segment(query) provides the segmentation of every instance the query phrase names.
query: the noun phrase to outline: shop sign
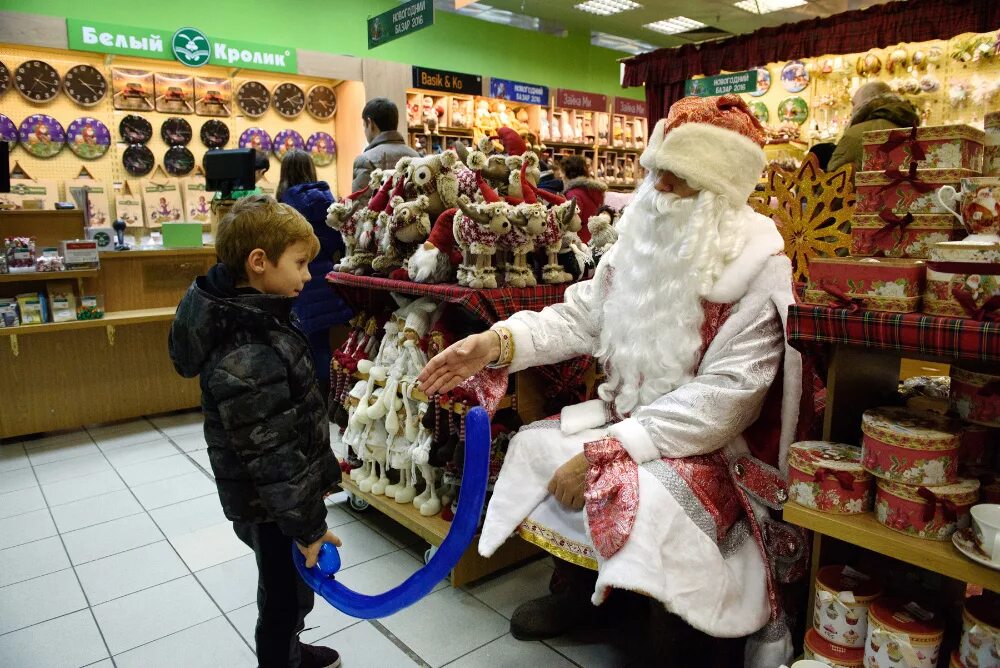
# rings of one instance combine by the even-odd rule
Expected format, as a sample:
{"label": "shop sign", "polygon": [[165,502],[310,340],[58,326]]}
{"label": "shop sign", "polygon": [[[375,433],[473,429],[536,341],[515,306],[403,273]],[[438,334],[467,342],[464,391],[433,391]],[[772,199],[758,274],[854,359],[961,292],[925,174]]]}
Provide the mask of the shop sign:
{"label": "shop sign", "polygon": [[71,49],[166,60],[175,60],[187,66],[198,67],[206,64],[291,73],[297,72],[297,53],[292,49],[233,40],[209,37],[196,28],[184,27],[174,32],[73,19],[67,19],[68,44]]}
{"label": "shop sign", "polygon": [[368,48],[371,49],[432,25],[434,19],[433,0],[412,0],[367,20],[368,33]]}
{"label": "shop sign", "polygon": [[757,69],[754,70],[723,74],[685,81],[685,95],[690,96],[712,97],[727,94],[751,93],[757,91]]}
{"label": "shop sign", "polygon": [[423,89],[470,95],[483,95],[482,76],[462,73],[430,69],[414,66],[412,70],[413,87]]}
{"label": "shop sign", "polygon": [[544,106],[549,104],[549,87],[510,80],[494,78],[490,78],[490,97],[517,102]]}
{"label": "shop sign", "polygon": [[614,97],[614,114],[638,116],[643,117],[647,117],[647,106],[645,101],[637,100],[629,98]]}
{"label": "shop sign", "polygon": [[607,111],[607,96],[561,88],[557,90],[557,97],[556,106],[562,108],[568,108],[601,112]]}

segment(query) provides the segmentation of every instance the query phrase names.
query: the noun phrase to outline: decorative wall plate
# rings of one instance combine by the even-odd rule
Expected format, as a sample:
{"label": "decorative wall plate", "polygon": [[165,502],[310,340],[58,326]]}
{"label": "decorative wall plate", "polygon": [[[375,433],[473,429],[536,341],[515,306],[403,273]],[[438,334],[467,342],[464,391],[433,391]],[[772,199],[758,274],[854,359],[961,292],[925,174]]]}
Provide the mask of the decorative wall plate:
{"label": "decorative wall plate", "polygon": [[82,106],[89,107],[97,105],[106,96],[108,89],[108,83],[104,75],[96,68],[90,65],[83,64],[72,67],[63,78],[63,86],[66,93],[73,101]]}
{"label": "decorative wall plate", "polygon": [[332,87],[322,84],[318,84],[311,87],[308,91],[306,97],[306,110],[314,117],[320,120],[330,120],[335,114],[337,106],[337,99],[335,91]]}
{"label": "decorative wall plate", "polygon": [[150,111],[155,109],[153,101],[154,93],[154,78],[151,72],[140,70],[121,68],[112,68],[112,80],[114,109]]}
{"label": "decorative wall plate", "polygon": [[81,117],[72,121],[67,129],[67,142],[70,149],[78,157],[89,160],[100,158],[109,150],[111,143],[110,131],[104,123],[97,119],[90,117]]}
{"label": "decorative wall plate", "polygon": [[6,141],[10,146],[11,151],[16,146],[19,140],[19,135],[17,127],[6,115],[0,114],[0,141]]}
{"label": "decorative wall plate", "polygon": [[327,166],[333,163],[336,155],[336,143],[333,137],[329,134],[325,132],[316,132],[311,135],[306,144],[306,149],[310,154],[316,166],[321,167]]}
{"label": "decorative wall plate", "polygon": [[253,148],[259,151],[265,152],[270,152],[272,147],[272,142],[271,138],[267,132],[260,128],[252,127],[244,131],[240,136],[239,143],[239,148]]}
{"label": "decorative wall plate", "polygon": [[756,67],[757,75],[757,81],[756,90],[750,93],[753,97],[759,97],[765,95],[769,90],[771,86],[771,76],[769,70],[765,67]]}
{"label": "decorative wall plate", "polygon": [[195,77],[195,111],[198,115],[207,116],[229,116],[231,112],[232,98],[232,83],[230,79],[205,77]]}
{"label": "decorative wall plate", "polygon": [[155,159],[151,150],[144,145],[137,144],[127,147],[123,154],[123,166],[128,173],[133,176],[143,176],[151,172],[155,165]]}
{"label": "decorative wall plate", "polygon": [[305,105],[305,94],[302,88],[296,84],[289,82],[280,83],[274,90],[273,95],[273,106],[278,113],[286,118],[293,118],[298,116],[302,111]]}
{"label": "decorative wall plate", "polygon": [[166,153],[164,157],[164,167],[166,172],[173,176],[182,176],[191,172],[195,166],[195,158],[189,149],[183,146],[172,146]]}
{"label": "decorative wall plate", "polygon": [[755,117],[763,124],[767,124],[769,120],[769,111],[767,106],[764,102],[756,101],[750,103],[750,108]]}
{"label": "decorative wall plate", "polygon": [[10,72],[6,65],[2,62],[0,62],[0,96],[7,92],[10,86],[11,78]]}
{"label": "decorative wall plate", "polygon": [[194,112],[194,81],[192,76],[174,74],[156,73],[154,77],[156,110],[165,113],[178,113],[185,114]]}
{"label": "decorative wall plate", "polygon": [[801,125],[806,121],[809,115],[808,105],[804,99],[797,96],[784,99],[780,102],[777,108],[777,116],[776,120],[779,122],[792,122]]}
{"label": "decorative wall plate", "polygon": [[56,97],[60,88],[60,78],[57,71],[45,61],[34,59],[23,62],[15,71],[15,86],[24,98],[32,102],[41,103],[49,102]]}
{"label": "decorative wall plate", "polygon": [[22,121],[19,130],[20,142],[29,153],[40,158],[48,158],[54,156],[60,152],[65,144],[66,135],[63,127],[55,118],[42,114],[33,114]]}
{"label": "decorative wall plate", "polygon": [[230,131],[228,127],[224,122],[217,120],[208,120],[202,126],[200,132],[200,137],[203,144],[210,149],[219,149],[224,148],[230,139]]}
{"label": "decorative wall plate", "polygon": [[810,79],[808,71],[804,63],[799,60],[791,60],[783,68],[781,74],[781,81],[783,86],[788,92],[795,93],[802,91],[808,86]]}
{"label": "decorative wall plate", "polygon": [[191,125],[185,119],[176,117],[166,119],[161,126],[161,137],[168,146],[186,146],[191,140],[193,136],[193,131]]}
{"label": "decorative wall plate", "polygon": [[122,140],[128,144],[144,144],[152,138],[153,134],[153,128],[149,121],[138,115],[130,114],[121,119],[119,126],[119,133]]}
{"label": "decorative wall plate", "polygon": [[287,129],[279,132],[274,138],[273,149],[275,154],[279,160],[283,158],[286,153],[292,150],[303,150],[305,145],[302,136],[296,131],[291,129]]}
{"label": "decorative wall plate", "polygon": [[271,102],[271,96],[270,92],[266,86],[260,82],[250,80],[241,84],[237,91],[236,96],[237,104],[243,114],[249,117],[256,118],[264,115],[267,111]]}

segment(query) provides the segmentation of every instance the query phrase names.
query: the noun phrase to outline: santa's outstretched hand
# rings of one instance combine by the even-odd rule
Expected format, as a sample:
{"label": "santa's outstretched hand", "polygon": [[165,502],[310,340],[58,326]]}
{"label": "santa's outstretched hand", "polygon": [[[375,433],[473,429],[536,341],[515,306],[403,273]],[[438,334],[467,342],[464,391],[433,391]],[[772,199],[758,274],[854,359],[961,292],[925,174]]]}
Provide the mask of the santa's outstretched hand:
{"label": "santa's outstretched hand", "polygon": [[428,396],[448,392],[498,359],[501,351],[499,335],[492,330],[467,337],[453,344],[430,360],[418,377],[418,387]]}

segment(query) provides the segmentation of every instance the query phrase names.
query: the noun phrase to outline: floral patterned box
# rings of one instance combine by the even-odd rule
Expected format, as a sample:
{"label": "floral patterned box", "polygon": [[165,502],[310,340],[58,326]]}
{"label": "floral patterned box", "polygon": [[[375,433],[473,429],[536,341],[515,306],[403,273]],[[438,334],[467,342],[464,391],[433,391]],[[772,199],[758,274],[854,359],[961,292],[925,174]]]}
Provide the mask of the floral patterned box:
{"label": "floral patterned box", "polygon": [[943,485],[957,481],[958,454],[960,449],[962,428],[959,423],[938,414],[899,407],[882,407],[865,411],[862,418],[863,444],[862,462],[866,470],[879,478],[911,485]]}
{"label": "floral patterned box", "polygon": [[984,594],[966,599],[963,614],[963,632],[958,653],[962,665],[969,668],[1000,668],[1000,608]]}
{"label": "floral patterned box", "polygon": [[936,667],[944,632],[944,621],[939,615],[919,604],[885,597],[872,604],[869,611],[869,626],[865,652],[865,668],[932,668]]}
{"label": "floral patterned box", "polygon": [[803,658],[819,661],[833,668],[862,668],[864,664],[864,639],[862,636],[861,643],[858,648],[849,648],[838,645],[827,640],[817,633],[815,629],[809,629],[805,636]]}
{"label": "floral patterned box", "polygon": [[863,649],[868,627],[868,608],[883,592],[883,586],[869,576],[848,566],[829,565],[820,569],[816,575],[813,623],[814,630],[825,640],[843,648]]}
{"label": "floral patterned box", "polygon": [[971,370],[958,365],[951,365],[950,409],[965,421],[989,427],[1000,427],[1000,375]]}
{"label": "floral patterned box", "polygon": [[932,316],[985,319],[994,315],[998,310],[993,297],[1000,295],[1000,242],[975,242],[967,240],[934,244],[928,264],[926,288],[924,297],[923,312]]}
{"label": "floral patterned box", "polygon": [[921,169],[967,169],[979,172],[983,166],[983,149],[985,142],[985,132],[969,125],[947,125],[912,128],[905,128],[868,131],[863,134],[863,171],[879,171],[891,168],[908,169],[911,161],[916,161]]}
{"label": "floral patterned box", "polygon": [[978,501],[980,481],[969,478],[960,478],[957,483],[932,487],[902,484],[886,480],[878,480],[875,509],[876,519],[888,528],[915,537],[930,540],[947,541],[956,530],[969,526],[969,509]]}
{"label": "floral patterned box", "polygon": [[884,171],[864,171],[856,173],[855,184],[858,198],[856,212],[862,214],[877,214],[886,209],[898,216],[909,214],[948,214],[947,210],[941,205],[936,196],[936,191],[943,185],[957,185],[962,178],[970,178],[980,176],[978,171],[966,169],[917,169],[912,178],[907,174],[893,175]]}
{"label": "floral patterned box", "polygon": [[908,259],[863,258],[814,258],[810,263],[810,277],[806,288],[805,299],[807,303],[829,306],[850,307],[854,304],[868,310],[908,313],[919,310],[921,296],[924,290],[925,267],[923,261]]}
{"label": "floral patterned box", "polygon": [[872,510],[873,492],[872,476],[861,466],[861,451],[858,447],[842,444],[819,441],[792,443],[789,452],[789,498],[800,505],[820,511],[838,514],[860,514]]}
{"label": "floral patterned box", "polygon": [[[961,239],[966,236],[966,231],[954,215],[919,214],[906,218],[887,215],[890,219],[889,223],[879,215],[859,214],[853,218],[851,230],[851,256],[882,256],[927,259],[930,255],[931,248],[937,243]],[[894,217],[901,225],[891,222]]]}
{"label": "floral patterned box", "polygon": [[983,170],[983,176],[1000,176],[1000,111],[987,114],[984,119],[985,131],[984,163]]}

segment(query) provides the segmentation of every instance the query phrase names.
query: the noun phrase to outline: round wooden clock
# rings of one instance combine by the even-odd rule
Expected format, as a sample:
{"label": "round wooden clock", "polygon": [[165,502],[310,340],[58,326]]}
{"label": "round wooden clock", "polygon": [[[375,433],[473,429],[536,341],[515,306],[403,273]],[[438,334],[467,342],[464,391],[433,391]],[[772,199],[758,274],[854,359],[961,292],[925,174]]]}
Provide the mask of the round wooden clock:
{"label": "round wooden clock", "polygon": [[166,153],[164,157],[164,167],[168,174],[175,176],[182,176],[191,172],[195,166],[195,158],[191,151],[183,146],[172,146]]}
{"label": "round wooden clock", "polygon": [[328,120],[334,117],[337,106],[337,100],[335,91],[330,86],[319,84],[311,87],[306,96],[306,110],[314,117],[320,120]]}
{"label": "round wooden clock", "polygon": [[143,176],[151,172],[155,164],[155,158],[151,150],[144,145],[136,144],[125,149],[122,157],[124,169],[133,176]]}
{"label": "round wooden clock", "polygon": [[245,81],[238,89],[236,95],[237,104],[242,111],[246,116],[256,118],[264,115],[269,107],[271,100],[271,94],[265,85],[257,81]]}
{"label": "round wooden clock", "polygon": [[141,116],[131,114],[126,116],[120,121],[119,128],[119,132],[122,139],[129,144],[144,144],[152,138],[153,134],[153,129],[151,123]]}
{"label": "round wooden clock", "polygon": [[97,105],[107,95],[108,83],[103,74],[96,68],[90,65],[83,64],[72,67],[66,74],[63,81],[64,90],[73,101],[82,106],[89,107]]}
{"label": "round wooden clock", "polygon": [[34,59],[23,62],[15,71],[15,86],[24,98],[32,102],[48,102],[55,98],[60,88],[60,78],[57,71],[49,64],[41,60]]}
{"label": "round wooden clock", "polygon": [[9,89],[10,83],[10,72],[4,63],[0,62],[0,97]]}
{"label": "round wooden clock", "polygon": [[201,142],[207,147],[211,149],[218,149],[222,148],[229,142],[230,136],[230,132],[228,127],[224,122],[217,120],[209,120],[204,123],[200,131]]}
{"label": "round wooden clock", "polygon": [[305,105],[305,94],[301,87],[293,83],[287,82],[279,84],[274,90],[273,97],[273,105],[276,111],[281,115],[287,118],[293,118],[299,115],[302,111]]}
{"label": "round wooden clock", "polygon": [[185,146],[191,141],[193,134],[192,126],[185,119],[178,117],[171,117],[164,121],[161,127],[161,137],[168,146]]}

